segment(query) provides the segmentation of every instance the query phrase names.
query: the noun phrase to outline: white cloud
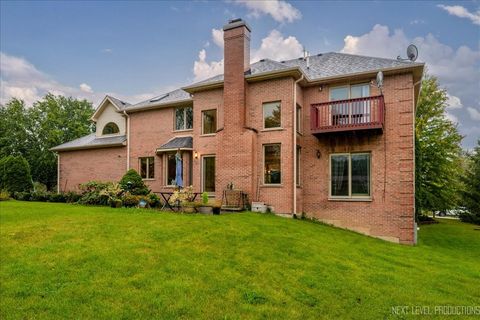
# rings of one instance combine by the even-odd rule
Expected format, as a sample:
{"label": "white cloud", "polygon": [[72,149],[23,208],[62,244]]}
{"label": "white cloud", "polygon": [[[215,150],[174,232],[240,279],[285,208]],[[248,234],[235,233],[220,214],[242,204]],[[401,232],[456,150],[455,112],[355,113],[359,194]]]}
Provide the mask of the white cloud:
{"label": "white cloud", "polygon": [[[262,39],[260,48],[252,50],[250,60],[252,63],[267,58],[279,61],[296,58],[302,56],[303,52],[303,47],[299,41],[293,36],[285,37],[277,30],[273,29],[268,36]],[[205,49],[202,49],[199,53],[198,60],[194,62],[194,66],[193,70],[194,76],[194,81],[200,81],[224,72],[224,60],[207,62],[207,53]],[[213,41],[219,46],[218,40],[220,37],[220,32],[216,32],[213,30],[220,31],[213,28],[212,33]],[[221,39],[223,40],[223,30],[221,33]],[[223,42],[222,40],[221,47],[223,47]]]}
{"label": "white cloud", "polygon": [[262,40],[260,48],[256,50],[253,50],[251,57],[251,61],[254,62],[264,58],[272,59],[278,61],[286,60],[296,58],[302,56],[303,52],[303,47],[297,39],[293,36],[285,37],[277,30],[273,29],[269,35]]}
{"label": "white cloud", "polygon": [[57,95],[71,96],[75,98],[86,99],[92,102],[96,105],[101,101],[106,94],[110,94],[122,100],[130,102],[138,102],[150,98],[156,94],[150,93],[145,93],[129,96],[108,92],[95,92],[88,84],[84,83],[80,84],[79,87],[73,87],[60,83],[45,73],[39,70],[31,63],[23,58],[10,55],[0,52],[0,103],[5,105],[11,98],[16,98],[24,100],[27,106],[31,106],[35,101],[42,99],[48,92]]}
{"label": "white cloud", "polygon": [[270,15],[275,21],[283,23],[284,22],[292,22],[302,17],[301,12],[289,3],[285,1],[279,0],[235,0],[235,3],[242,5],[248,8],[250,12],[249,15],[257,18],[263,15]]}
{"label": "white cloud", "polygon": [[223,30],[221,29],[212,29],[212,39],[213,41],[218,47],[223,48],[224,46]]}
{"label": "white cloud", "polygon": [[451,95],[447,93],[447,99],[448,97],[447,104],[447,108],[450,109],[459,109],[463,107],[461,100],[461,99],[455,96]]}
{"label": "white cloud", "polygon": [[467,107],[467,110],[470,115],[471,118],[476,121],[480,121],[480,111],[472,107]]}
{"label": "white cloud", "polygon": [[106,53],[109,54],[113,52],[114,51],[110,48],[105,48],[101,50],[102,53]]}
{"label": "white cloud", "polygon": [[473,13],[467,10],[465,7],[457,5],[451,6],[443,5],[441,4],[436,6],[446,11],[451,15],[461,18],[465,18],[471,20],[473,24],[480,25],[480,10],[477,10],[477,11]]}
{"label": "white cloud", "polygon": [[400,54],[404,56],[405,49],[409,43],[414,43],[419,49],[419,56],[418,61],[422,61],[426,62],[427,72],[439,78],[440,84],[446,87],[452,97],[449,101],[450,105],[457,108],[462,104],[470,105],[478,103],[478,83],[480,83],[480,75],[478,68],[480,61],[480,51],[473,50],[466,46],[461,46],[455,50],[451,47],[440,42],[436,37],[431,34],[421,37],[417,37],[413,39],[408,38],[402,30],[394,30],[392,33],[387,26],[375,25],[371,31],[363,35],[357,36],[349,35],[345,37],[342,52],[357,54],[383,57],[388,58],[394,58]]}
{"label": "white cloud", "polygon": [[426,24],[426,21],[422,19],[415,19],[411,21],[410,20],[410,25]]}
{"label": "white cloud", "polygon": [[93,93],[92,87],[85,83],[81,83],[79,87],[82,92],[91,93]]}
{"label": "white cloud", "polygon": [[207,56],[205,48],[199,52],[198,61],[194,61],[194,66],[193,70],[194,74],[194,81],[200,81],[219,74],[223,74],[224,60],[208,62],[206,60]]}

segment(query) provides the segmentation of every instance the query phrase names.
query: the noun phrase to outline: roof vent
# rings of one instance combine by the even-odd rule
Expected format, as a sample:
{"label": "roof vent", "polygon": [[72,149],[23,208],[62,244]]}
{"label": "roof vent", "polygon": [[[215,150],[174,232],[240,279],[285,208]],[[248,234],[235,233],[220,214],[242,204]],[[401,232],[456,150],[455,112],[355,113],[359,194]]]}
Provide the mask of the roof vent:
{"label": "roof vent", "polygon": [[266,60],[264,59],[260,59],[259,62],[264,62]]}
{"label": "roof vent", "polygon": [[324,54],[320,53],[318,54],[316,55],[318,56],[322,56]]}

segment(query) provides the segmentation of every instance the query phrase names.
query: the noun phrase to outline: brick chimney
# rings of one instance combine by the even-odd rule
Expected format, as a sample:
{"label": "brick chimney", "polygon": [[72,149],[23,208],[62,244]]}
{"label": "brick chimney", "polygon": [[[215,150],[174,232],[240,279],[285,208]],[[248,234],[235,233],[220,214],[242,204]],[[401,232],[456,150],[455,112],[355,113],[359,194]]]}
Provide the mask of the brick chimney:
{"label": "brick chimney", "polygon": [[219,112],[219,123],[223,123],[223,128],[217,134],[216,171],[216,196],[222,200],[222,191],[232,182],[235,188],[248,193],[251,200],[255,189],[256,173],[255,167],[256,157],[255,145],[256,135],[251,129],[246,128],[246,98],[248,94],[248,85],[245,79],[245,74],[250,68],[250,28],[242,19],[230,20],[224,27],[224,76],[223,99],[223,112]]}
{"label": "brick chimney", "polygon": [[237,128],[245,126],[245,104],[246,84],[244,76],[245,72],[250,71],[250,27],[241,19],[229,20],[229,23],[223,27],[224,33],[224,109],[225,114],[224,118],[226,130],[233,127]]}

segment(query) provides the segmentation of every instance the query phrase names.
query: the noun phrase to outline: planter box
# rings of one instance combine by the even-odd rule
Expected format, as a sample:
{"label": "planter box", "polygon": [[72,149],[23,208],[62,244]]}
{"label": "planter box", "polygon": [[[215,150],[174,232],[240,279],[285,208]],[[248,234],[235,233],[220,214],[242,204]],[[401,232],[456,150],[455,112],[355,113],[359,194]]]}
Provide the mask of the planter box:
{"label": "planter box", "polygon": [[267,212],[267,205],[265,203],[261,202],[252,202],[252,206],[251,208],[252,212],[256,212],[265,213]]}
{"label": "planter box", "polygon": [[197,208],[199,213],[210,214],[213,212],[213,208],[210,206],[200,206]]}

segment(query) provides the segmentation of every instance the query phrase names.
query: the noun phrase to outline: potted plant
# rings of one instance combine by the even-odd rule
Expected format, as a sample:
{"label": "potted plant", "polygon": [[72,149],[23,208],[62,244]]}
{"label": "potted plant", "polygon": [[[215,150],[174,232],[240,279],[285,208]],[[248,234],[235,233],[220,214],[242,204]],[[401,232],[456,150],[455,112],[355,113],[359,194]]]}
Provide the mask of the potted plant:
{"label": "potted plant", "polygon": [[208,204],[209,198],[208,194],[207,192],[203,192],[201,196],[202,196],[202,203],[199,207],[198,205],[198,211],[201,213],[205,213],[207,214],[212,213],[212,206]]}

